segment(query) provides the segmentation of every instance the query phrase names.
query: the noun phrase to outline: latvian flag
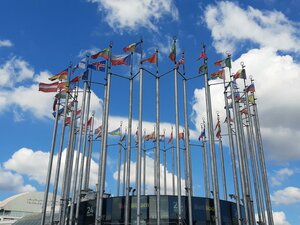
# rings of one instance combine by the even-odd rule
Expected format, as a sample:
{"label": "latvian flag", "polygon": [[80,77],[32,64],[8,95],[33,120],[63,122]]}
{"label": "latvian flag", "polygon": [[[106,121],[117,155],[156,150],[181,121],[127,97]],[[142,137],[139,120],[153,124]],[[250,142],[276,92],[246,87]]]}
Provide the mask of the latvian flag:
{"label": "latvian flag", "polygon": [[59,82],[56,82],[48,84],[46,83],[39,83],[39,91],[46,92],[57,92]]}

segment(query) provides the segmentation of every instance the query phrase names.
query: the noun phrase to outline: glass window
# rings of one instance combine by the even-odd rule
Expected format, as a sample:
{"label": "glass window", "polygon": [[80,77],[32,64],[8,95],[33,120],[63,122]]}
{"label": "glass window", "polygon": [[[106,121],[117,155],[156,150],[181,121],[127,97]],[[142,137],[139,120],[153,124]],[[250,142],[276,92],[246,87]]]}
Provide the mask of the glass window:
{"label": "glass window", "polygon": [[169,213],[168,200],[168,196],[161,196],[160,201],[160,211],[161,211],[160,213],[161,219],[168,219],[169,217]]}
{"label": "glass window", "polygon": [[149,219],[156,219],[156,196],[149,196]]}

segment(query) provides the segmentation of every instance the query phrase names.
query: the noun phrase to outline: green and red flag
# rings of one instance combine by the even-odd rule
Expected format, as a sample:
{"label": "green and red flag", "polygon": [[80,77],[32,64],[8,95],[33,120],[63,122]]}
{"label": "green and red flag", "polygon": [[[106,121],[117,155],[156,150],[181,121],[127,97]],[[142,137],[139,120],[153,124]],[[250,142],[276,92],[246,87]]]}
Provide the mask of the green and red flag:
{"label": "green and red flag", "polygon": [[174,41],[171,48],[171,53],[170,51],[169,57],[171,61],[176,62],[176,46],[175,41]]}
{"label": "green and red flag", "polygon": [[145,59],[141,60],[141,63],[148,62],[153,64],[157,64],[158,59],[157,54],[158,53],[155,53],[153,54],[149,57]]}
{"label": "green and red flag", "polygon": [[110,49],[108,48],[106,48],[101,51],[93,55],[91,55],[92,60],[93,59],[97,59],[98,57],[102,57],[107,60],[108,60],[109,56],[109,53]]}
{"label": "green and red flag", "polygon": [[130,52],[134,53],[135,52],[141,54],[142,54],[142,40],[141,42],[135,43],[133,43],[129,45],[128,46],[123,48],[123,51],[126,52]]}
{"label": "green and red flag", "polygon": [[218,78],[223,79],[225,75],[223,68],[222,70],[220,70],[216,72],[212,73],[210,77],[212,78],[210,79],[214,79]]}

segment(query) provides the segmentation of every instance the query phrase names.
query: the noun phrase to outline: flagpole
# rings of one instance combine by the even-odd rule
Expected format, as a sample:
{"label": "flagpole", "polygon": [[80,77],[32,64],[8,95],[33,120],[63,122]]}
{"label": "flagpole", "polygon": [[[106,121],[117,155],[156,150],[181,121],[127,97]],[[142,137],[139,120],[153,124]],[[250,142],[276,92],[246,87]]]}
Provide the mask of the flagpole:
{"label": "flagpole", "polygon": [[127,153],[126,182],[126,189],[125,208],[125,225],[128,225],[129,223],[129,209],[130,211],[129,193],[131,189],[130,185],[130,181],[131,157],[131,152],[132,132],[132,118],[133,98],[133,74],[132,69],[133,61],[133,57],[131,57],[130,71],[129,88],[129,106],[128,125],[128,148]]}
{"label": "flagpole", "polygon": [[55,116],[53,132],[52,136],[52,140],[49,158],[47,173],[46,181],[46,185],[43,199],[43,203],[41,217],[41,225],[45,225],[45,221],[47,206],[49,190],[51,176],[53,160],[55,147],[57,130],[59,116],[58,115],[60,102],[60,98],[59,98],[56,104],[56,112]]}
{"label": "flagpole", "polygon": [[86,161],[86,169],[85,176],[84,189],[86,190],[90,189],[89,188],[90,172],[92,155],[93,139],[94,121],[94,116],[95,112],[92,112],[92,121],[89,133],[89,138],[88,143],[89,141],[88,148],[88,153]]}
{"label": "flagpole", "polygon": [[[117,196],[121,195],[120,194],[120,176],[121,162],[122,146],[120,142],[118,157],[118,170],[117,185]],[[122,120],[120,123],[120,141],[121,143],[122,135]]]}
{"label": "flagpole", "polygon": [[175,195],[175,154],[174,149],[173,134],[173,126],[171,127],[172,141],[172,152],[171,150],[172,156],[172,194]]}
{"label": "flagpole", "polygon": [[145,139],[146,133],[146,129],[144,129],[144,139],[143,144],[144,142],[143,151],[143,195],[145,195],[146,183],[145,179],[146,181],[146,143]]}
{"label": "flagpole", "polygon": [[226,83],[225,77],[225,75],[223,79],[224,91],[224,95],[225,107],[227,122],[227,129],[229,140],[229,145],[231,157],[232,170],[233,174],[234,185],[236,205],[237,206],[238,222],[239,225],[242,225],[242,220],[240,206],[240,194],[239,190],[238,177],[235,152],[233,137],[230,118],[231,120],[230,114],[228,100],[227,95],[225,81]]}
{"label": "flagpole", "polygon": [[163,153],[164,168],[164,195],[168,194],[167,193],[166,189],[167,190],[166,174],[166,165],[167,167],[166,162],[166,145],[165,141],[166,143],[165,134],[165,128],[164,130],[164,135],[163,133],[164,137],[163,135],[164,139],[164,151],[163,149],[164,153],[163,151],[164,155]]}
{"label": "flagpole", "polygon": [[126,168],[127,162],[127,151],[126,153],[127,145],[127,137],[126,139],[127,133],[127,127],[125,127],[125,141],[124,139],[125,143],[124,148],[123,165],[123,183],[122,181],[123,185],[122,184],[123,188],[123,192],[122,192],[123,194],[121,195],[125,196],[125,191],[126,183],[125,185],[126,179],[126,170],[127,166]]}
{"label": "flagpole", "polygon": [[[58,184],[60,173],[61,160],[62,156],[64,141],[65,127],[65,123],[67,115],[68,107],[69,91],[67,91],[67,94],[65,102],[65,106],[63,116],[62,126],[59,149],[57,157],[57,161],[56,168],[54,183],[53,188],[53,195],[51,207],[50,216],[50,224],[52,224],[54,220],[55,207],[58,189]],[[72,67],[71,64],[69,69],[71,72]]]}
{"label": "flagpole", "polygon": [[[207,70],[204,75],[205,81],[205,85],[206,105],[207,116],[208,118],[207,123],[209,134],[210,155],[211,160],[211,164],[212,170],[211,169],[212,174],[213,194],[214,199],[215,217],[216,225],[221,225],[221,219],[220,204],[219,193],[218,176],[216,158],[215,144],[214,137],[213,123],[212,114],[211,102],[210,89],[208,82],[208,77]],[[207,58],[204,59],[204,60],[206,64]],[[203,47],[205,53],[205,44]]]}
{"label": "flagpole", "polygon": [[[100,177],[99,192],[98,190],[99,198],[98,219],[97,224],[102,224],[103,194],[104,196],[105,188],[106,167],[107,153],[107,145],[108,127],[109,107],[110,100],[110,96],[111,76],[111,72],[107,71],[106,92],[106,96],[104,110],[105,114],[103,119],[104,123],[103,126],[103,130],[101,150],[101,155],[102,157],[100,162],[101,170]],[[108,69],[110,69],[111,63],[111,52],[112,46],[110,43],[110,52],[108,64]]]}
{"label": "flagpole", "polygon": [[[205,134],[202,141],[202,155],[203,159],[204,175],[204,183],[205,193],[205,197],[208,198],[210,197],[210,184],[208,164],[208,156],[207,151],[206,138],[206,134]],[[205,129],[205,122],[203,118],[203,129]]]}
{"label": "flagpole", "polygon": [[[268,181],[266,170],[265,159],[263,145],[261,136],[260,125],[258,115],[258,111],[257,106],[255,100],[255,96],[254,98],[254,102],[253,106],[254,118],[253,116],[254,123],[254,127],[256,135],[258,146],[258,153],[261,171],[262,180],[265,198],[266,209],[268,218],[268,224],[270,225],[274,225],[273,217],[272,208],[269,190]],[[251,83],[253,83],[254,79],[251,79]]]}

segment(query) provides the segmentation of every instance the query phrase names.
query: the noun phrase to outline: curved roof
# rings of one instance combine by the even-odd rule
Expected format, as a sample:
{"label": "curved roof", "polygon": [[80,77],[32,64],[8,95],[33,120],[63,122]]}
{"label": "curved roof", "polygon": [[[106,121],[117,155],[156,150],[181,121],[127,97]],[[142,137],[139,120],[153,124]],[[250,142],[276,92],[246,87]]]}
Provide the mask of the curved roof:
{"label": "curved roof", "polygon": [[[0,203],[0,209],[3,209],[7,211],[11,211],[32,212],[41,212],[42,205],[44,196],[44,192],[27,192],[19,194],[10,197],[1,202]],[[50,193],[49,192],[48,200],[48,204],[50,203],[52,198],[52,194]]]}

